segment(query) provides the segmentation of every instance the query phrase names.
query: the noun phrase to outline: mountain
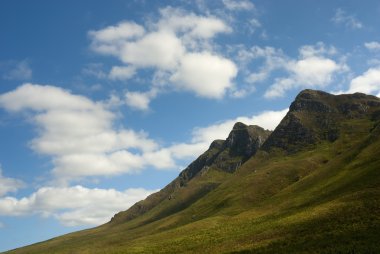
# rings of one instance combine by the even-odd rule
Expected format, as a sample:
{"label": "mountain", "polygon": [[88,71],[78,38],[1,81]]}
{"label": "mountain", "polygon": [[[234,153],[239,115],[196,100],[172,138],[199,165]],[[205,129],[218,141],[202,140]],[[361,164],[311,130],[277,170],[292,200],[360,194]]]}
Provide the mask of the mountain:
{"label": "mountain", "polygon": [[200,156],[163,189],[136,204],[126,211],[116,214],[110,222],[96,228],[73,233],[15,250],[8,253],[380,253],[380,98],[363,94],[332,95],[321,91],[303,90],[290,106],[288,113],[272,133],[259,127],[236,123],[226,140],[215,140],[206,152]]}
{"label": "mountain", "polygon": [[[208,150],[200,156],[185,169],[180,173],[178,177],[160,191],[151,195],[146,199],[135,204],[128,210],[115,215],[111,222],[119,223],[133,219],[149,211],[159,204],[163,205],[165,202],[165,208],[162,209],[154,216],[149,220],[156,220],[178,211],[182,210],[217,187],[228,175],[234,172],[248,159],[254,155],[271,133],[271,131],[265,130],[258,126],[248,126],[242,123],[238,122],[234,126],[226,140],[217,140],[213,141]],[[200,177],[205,174],[215,176],[199,182],[195,185],[189,183],[192,179],[198,176]]]}

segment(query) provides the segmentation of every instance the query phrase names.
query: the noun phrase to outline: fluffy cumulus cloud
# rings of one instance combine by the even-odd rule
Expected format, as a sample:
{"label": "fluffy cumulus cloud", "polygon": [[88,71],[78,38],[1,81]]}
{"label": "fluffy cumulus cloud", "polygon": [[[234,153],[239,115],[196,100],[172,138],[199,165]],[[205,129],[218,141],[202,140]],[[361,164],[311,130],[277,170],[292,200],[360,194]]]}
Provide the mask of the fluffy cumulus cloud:
{"label": "fluffy cumulus cloud", "polygon": [[178,87],[187,90],[194,91],[197,95],[210,98],[222,98],[224,95],[227,89],[232,87],[231,78],[237,75],[237,69],[233,62],[227,59],[205,52],[203,53],[189,53],[183,58],[179,67],[175,73],[171,76],[170,80],[178,84]]}
{"label": "fluffy cumulus cloud", "polygon": [[331,19],[335,24],[339,25],[343,25],[351,29],[359,29],[363,28],[363,24],[353,15],[350,15],[346,13],[343,9],[339,8],[338,8],[335,13],[332,19]]}
{"label": "fluffy cumulus cloud", "polygon": [[[157,144],[152,140],[148,138],[146,133],[123,128],[117,128],[113,127],[116,116],[102,102],[95,102],[83,96],[74,95],[67,91],[57,87],[31,84],[25,84],[13,91],[0,95],[0,106],[12,112],[31,112],[33,122],[38,128],[38,135],[30,143],[30,147],[37,152],[51,157],[54,165],[53,174],[61,180],[78,178],[86,176],[119,174],[138,171],[149,165],[154,166],[154,162],[144,158],[144,154],[158,149]],[[133,153],[129,149],[138,150]]]}
{"label": "fluffy cumulus cloud", "polygon": [[[233,87],[233,80],[237,74],[237,68],[234,62],[226,58],[216,51],[212,40],[217,34],[230,32],[231,28],[221,19],[211,16],[201,16],[178,9],[168,7],[160,10],[160,18],[153,24],[140,25],[132,22],[124,21],[114,26],[110,26],[96,31],[90,31],[91,45],[92,50],[100,54],[109,55],[116,57],[129,67],[112,67],[109,77],[115,80],[128,79],[141,69],[149,69],[154,71],[153,77],[162,76],[160,84],[164,84],[169,89],[190,91],[201,97],[212,98],[222,98],[226,92]],[[138,109],[146,110],[149,103],[155,96],[133,92],[126,93],[129,105]],[[244,6],[244,2],[240,3],[234,5]],[[152,86],[157,85],[152,78]]]}
{"label": "fluffy cumulus cloud", "polygon": [[378,67],[376,68],[372,68],[368,69],[365,73],[354,78],[350,83],[349,88],[345,93],[351,93],[360,92],[364,93],[378,95],[376,96],[380,97],[380,68]]}
{"label": "fluffy cumulus cloud", "polygon": [[314,46],[307,45],[300,48],[299,53],[299,59],[289,59],[283,67],[289,76],[277,78],[274,83],[266,91],[264,96],[267,98],[283,97],[286,91],[296,88],[323,88],[329,85],[333,80],[335,74],[346,71],[348,68],[346,64],[333,59],[331,56],[335,54],[336,52],[334,48],[326,48],[324,44],[320,43]]}
{"label": "fluffy cumulus cloud", "polygon": [[21,181],[17,179],[11,178],[6,177],[2,175],[2,169],[0,164],[0,197],[1,197],[11,192],[15,192],[19,189],[23,187],[24,187],[24,183]]}
{"label": "fluffy cumulus cloud", "polygon": [[[124,128],[115,128],[114,123],[116,116],[101,102],[95,102],[85,97],[72,94],[70,92],[57,87],[32,84],[25,84],[13,91],[0,95],[0,106],[11,112],[26,112],[38,128],[37,136],[29,142],[30,146],[34,151],[52,158],[53,167],[52,172],[53,179],[58,183],[65,184],[91,176],[106,176],[137,172],[149,167],[160,169],[171,169],[178,168],[178,160],[194,158],[206,150],[214,139],[225,139],[235,122],[239,121],[249,124],[256,124],[268,129],[273,129],[280,121],[285,114],[286,110],[265,112],[261,114],[249,117],[240,117],[205,127],[194,129],[190,142],[172,144],[168,146],[160,146],[153,140],[148,138],[148,134]],[[1,190],[3,194],[17,189],[21,183],[15,180],[1,177],[0,182],[4,183]],[[135,98],[133,103],[137,106],[147,108],[146,101]],[[146,95],[130,94],[131,98]]]}
{"label": "fluffy cumulus cloud", "polygon": [[59,187],[44,187],[39,189],[29,196],[18,199],[13,197],[6,197],[0,198],[0,215],[5,216],[18,216],[34,214],[38,214],[45,217],[52,217],[58,219],[62,224],[67,226],[90,225],[98,225],[109,221],[114,214],[127,209],[138,201],[143,199],[155,191],[140,188],[134,189],[129,189],[122,191],[118,191],[114,189],[91,189],[79,186],[57,188]]}

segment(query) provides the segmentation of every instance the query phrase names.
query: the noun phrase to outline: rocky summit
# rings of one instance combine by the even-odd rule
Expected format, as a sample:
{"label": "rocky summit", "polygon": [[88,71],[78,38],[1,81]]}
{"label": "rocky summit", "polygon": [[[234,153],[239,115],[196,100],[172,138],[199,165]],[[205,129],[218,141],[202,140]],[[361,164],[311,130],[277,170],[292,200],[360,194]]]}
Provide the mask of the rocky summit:
{"label": "rocky summit", "polygon": [[[180,173],[178,177],[157,193],[153,194],[143,201],[137,203],[125,212],[121,212],[114,217],[111,221],[129,220],[145,213],[164,200],[176,197],[179,190],[187,185],[189,181],[198,175],[205,174],[210,170],[219,170],[231,173],[235,171],[249,158],[255,154],[271,133],[270,131],[254,125],[248,125],[238,122],[234,126],[226,140],[216,140],[212,142],[208,150],[200,156],[185,169]],[[218,185],[217,183],[211,184],[208,182],[201,188],[207,188],[201,192],[204,193],[210,191]],[[189,198],[186,202],[195,202],[199,196]]]}
{"label": "rocky summit", "polygon": [[294,152],[303,149],[307,146],[312,145],[325,140],[333,142],[339,138],[341,125],[346,119],[357,119],[370,118],[379,113],[378,111],[380,104],[379,98],[372,96],[358,93],[347,95],[333,95],[322,91],[308,90],[304,90],[297,96],[295,100],[290,106],[288,113],[265,143],[262,148],[267,151],[274,148],[280,148],[290,152]]}
{"label": "rocky summit", "polygon": [[273,132],[237,122],[225,140],[215,140],[206,151],[180,173],[178,177],[160,191],[137,203],[127,210],[116,214],[110,222],[96,228],[73,233],[9,252],[17,253],[380,253],[380,98],[359,93],[342,95],[334,95],[321,91],[303,90],[290,106],[288,113]]}

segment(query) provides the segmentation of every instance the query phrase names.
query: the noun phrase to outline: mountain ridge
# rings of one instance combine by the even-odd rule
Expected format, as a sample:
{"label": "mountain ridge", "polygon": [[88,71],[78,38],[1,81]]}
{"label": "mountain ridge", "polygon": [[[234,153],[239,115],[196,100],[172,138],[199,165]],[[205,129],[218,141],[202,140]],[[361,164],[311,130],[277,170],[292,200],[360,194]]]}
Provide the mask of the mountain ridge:
{"label": "mountain ridge", "polygon": [[[226,140],[214,140],[207,151],[201,155],[179,174],[179,176],[157,193],[152,194],[144,200],[137,203],[125,212],[121,212],[112,218],[111,223],[117,221],[123,220],[127,221],[147,212],[153,207],[165,199],[173,199],[173,193],[178,189],[183,187],[194,177],[199,173],[201,173],[207,170],[211,167],[215,167],[225,172],[232,173],[251,156],[255,154],[271,132],[255,125],[246,125],[240,122],[236,122]],[[207,191],[211,191],[217,184],[213,185],[209,185]]]}
{"label": "mountain ridge", "polygon": [[217,140],[211,143],[209,149],[186,168],[179,176],[160,191],[137,203],[129,209],[116,215],[109,223],[93,229],[73,233],[8,253],[242,253],[376,253],[380,252],[380,173],[380,98],[359,93],[347,95],[334,95],[321,91],[307,89],[300,92],[290,106],[288,113],[273,132],[266,131],[260,127],[236,123],[226,140]]}

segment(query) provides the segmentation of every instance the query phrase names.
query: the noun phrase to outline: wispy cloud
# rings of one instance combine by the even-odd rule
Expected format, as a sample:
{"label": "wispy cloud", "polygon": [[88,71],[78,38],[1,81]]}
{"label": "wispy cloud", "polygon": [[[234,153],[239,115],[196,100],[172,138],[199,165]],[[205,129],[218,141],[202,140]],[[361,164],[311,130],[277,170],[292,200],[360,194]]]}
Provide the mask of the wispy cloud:
{"label": "wispy cloud", "polygon": [[[297,58],[292,58],[286,55],[283,50],[271,47],[264,47],[254,46],[248,49],[241,47],[236,54],[236,59],[242,69],[244,70],[245,80],[248,85],[245,89],[256,86],[264,82],[274,82],[265,90],[264,97],[269,98],[283,97],[287,91],[297,88],[323,88],[329,85],[334,80],[335,74],[349,70],[343,59],[340,59],[339,55],[334,47],[328,46],[321,42],[319,42],[314,45],[304,45],[299,48],[299,54]],[[272,74],[276,71],[280,73]]]}
{"label": "wispy cloud", "polygon": [[11,62],[7,65],[9,65],[9,68],[3,76],[4,79],[13,80],[28,80],[32,78],[32,73],[33,73],[28,61],[26,60],[22,60],[24,61],[16,62]]}
{"label": "wispy cloud", "polygon": [[380,42],[374,41],[370,42],[368,42],[364,44],[367,49],[371,51],[380,51]]}
{"label": "wispy cloud", "polygon": [[350,15],[346,13],[343,9],[339,8],[338,8],[335,13],[335,14],[331,20],[336,24],[345,26],[352,29],[359,29],[363,28],[363,26],[362,22],[357,19],[354,15]]}
{"label": "wispy cloud", "polygon": [[255,8],[254,4],[249,0],[222,0],[223,2],[223,3],[227,9],[236,11],[247,10],[251,10]]}

